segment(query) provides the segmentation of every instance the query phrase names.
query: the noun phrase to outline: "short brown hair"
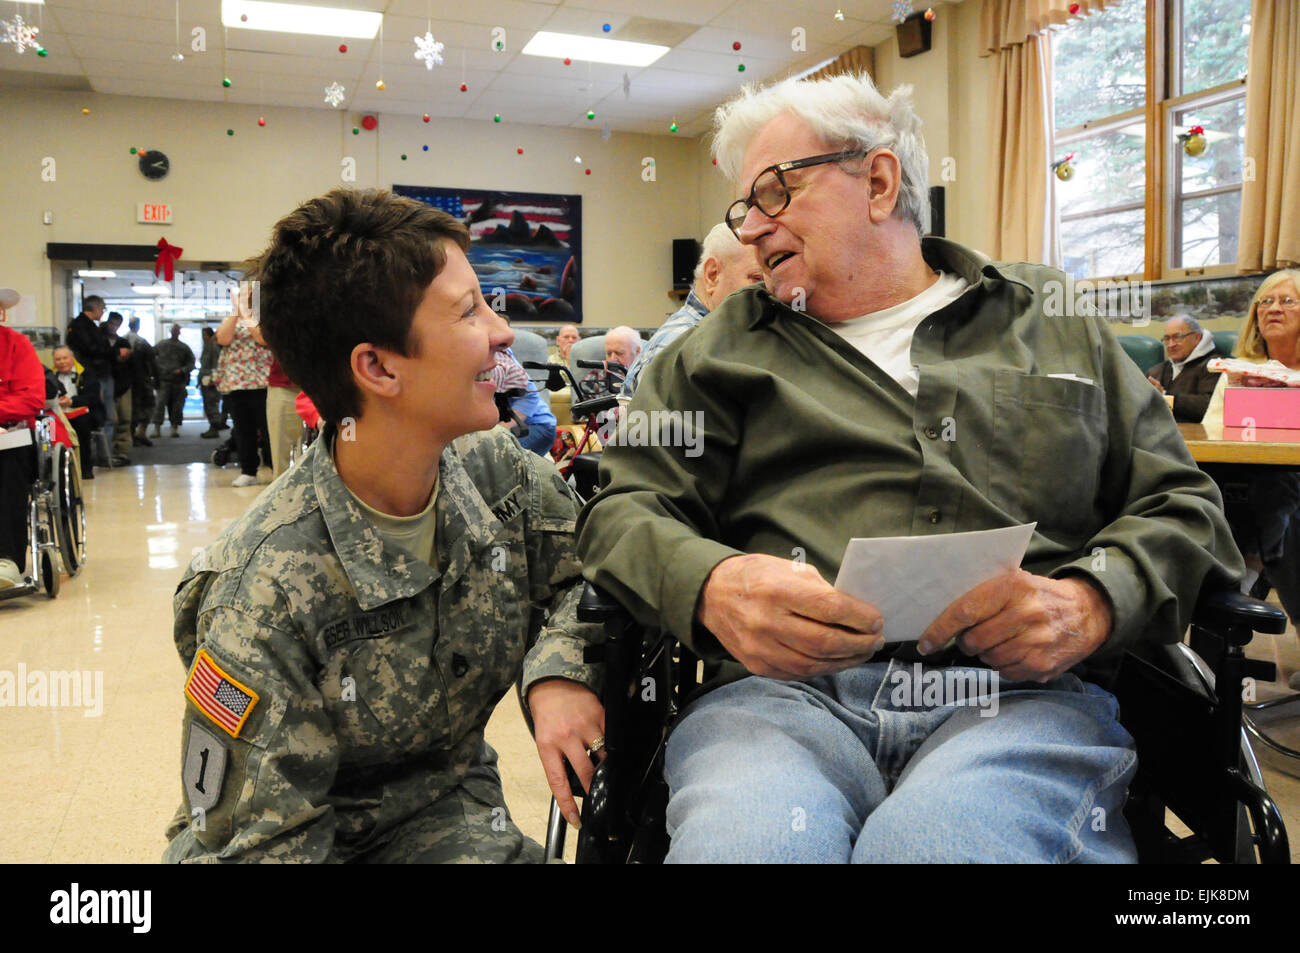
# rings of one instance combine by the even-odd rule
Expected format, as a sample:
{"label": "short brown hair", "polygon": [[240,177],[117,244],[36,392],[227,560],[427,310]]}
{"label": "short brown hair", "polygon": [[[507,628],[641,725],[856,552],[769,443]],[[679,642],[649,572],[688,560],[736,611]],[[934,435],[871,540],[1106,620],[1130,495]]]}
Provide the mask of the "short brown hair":
{"label": "short brown hair", "polygon": [[351,374],[350,357],[356,345],[368,342],[412,357],[410,330],[414,313],[425,292],[447,263],[441,240],[450,240],[464,251],[470,246],[467,228],[446,213],[381,189],[355,190],[337,188],[303,205],[274,225],[271,244],[262,254],[245,264],[246,277],[259,283],[261,332],[287,376],[307,393],[325,420],[336,422],[361,415],[361,394]]}

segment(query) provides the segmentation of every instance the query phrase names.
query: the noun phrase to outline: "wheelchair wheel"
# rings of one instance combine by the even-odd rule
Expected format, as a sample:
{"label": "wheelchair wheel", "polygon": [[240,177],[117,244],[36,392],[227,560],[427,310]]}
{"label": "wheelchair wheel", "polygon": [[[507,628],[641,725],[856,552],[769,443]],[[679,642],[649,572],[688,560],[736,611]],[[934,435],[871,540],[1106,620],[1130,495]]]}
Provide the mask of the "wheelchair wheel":
{"label": "wheelchair wheel", "polygon": [[51,475],[52,484],[51,507],[56,536],[64,570],[71,576],[76,576],[85,561],[85,516],[80,479],[73,456],[65,446],[59,444],[54,447],[54,462]]}
{"label": "wheelchair wheel", "polygon": [[43,549],[40,554],[40,580],[49,598],[53,599],[58,596],[61,583],[61,573],[52,549]]}

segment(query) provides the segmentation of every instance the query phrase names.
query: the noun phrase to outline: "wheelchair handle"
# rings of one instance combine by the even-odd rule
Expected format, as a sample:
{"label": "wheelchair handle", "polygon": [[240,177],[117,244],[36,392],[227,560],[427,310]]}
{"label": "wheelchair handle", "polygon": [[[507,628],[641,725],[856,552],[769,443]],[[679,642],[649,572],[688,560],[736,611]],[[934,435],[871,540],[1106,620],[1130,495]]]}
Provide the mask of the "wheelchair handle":
{"label": "wheelchair handle", "polygon": [[569,410],[574,419],[579,419],[608,410],[618,405],[618,398],[613,395],[604,395],[574,403]]}

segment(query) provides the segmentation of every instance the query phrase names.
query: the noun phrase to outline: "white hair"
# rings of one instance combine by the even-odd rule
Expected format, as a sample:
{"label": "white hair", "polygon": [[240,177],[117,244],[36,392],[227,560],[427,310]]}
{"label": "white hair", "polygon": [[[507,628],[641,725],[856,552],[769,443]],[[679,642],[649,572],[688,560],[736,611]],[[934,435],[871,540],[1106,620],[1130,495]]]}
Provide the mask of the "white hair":
{"label": "white hair", "polygon": [[616,338],[621,337],[634,348],[634,353],[638,353],[643,345],[643,341],[638,331],[627,326],[618,326],[607,331],[605,335],[606,341],[612,337]]}
{"label": "white hair", "polygon": [[739,181],[744,154],[755,135],[774,118],[787,112],[795,115],[833,149],[864,149],[888,148],[900,160],[902,180],[894,215],[912,223],[923,235],[929,215],[928,192],[928,157],[920,131],[921,123],[911,104],[912,86],[899,86],[886,99],[866,73],[854,75],[844,74],[820,80],[787,79],[765,89],[750,85],[715,111],[713,152],[720,168],[733,183]]}
{"label": "white hair", "polygon": [[699,260],[694,271],[693,282],[698,283],[702,277],[705,263],[710,257],[724,263],[731,255],[740,253],[746,250],[729,226],[724,223],[719,223],[713,227],[705,237]]}

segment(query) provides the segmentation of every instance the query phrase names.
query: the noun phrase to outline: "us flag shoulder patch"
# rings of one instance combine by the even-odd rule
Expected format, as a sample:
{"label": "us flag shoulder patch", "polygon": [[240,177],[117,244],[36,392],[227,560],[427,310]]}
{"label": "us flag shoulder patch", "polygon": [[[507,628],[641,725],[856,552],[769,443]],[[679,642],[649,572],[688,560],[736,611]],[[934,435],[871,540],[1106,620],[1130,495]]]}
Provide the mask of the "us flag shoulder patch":
{"label": "us flag shoulder patch", "polygon": [[200,650],[186,684],[186,694],[200,710],[232,737],[237,737],[259,698],[256,692],[232,678],[215,663],[205,650]]}

